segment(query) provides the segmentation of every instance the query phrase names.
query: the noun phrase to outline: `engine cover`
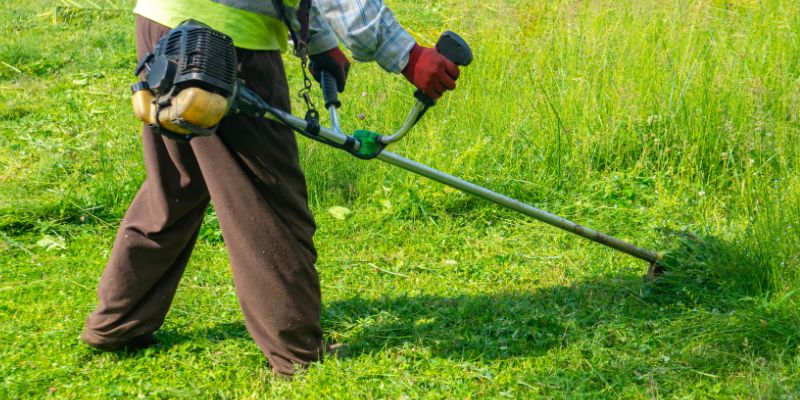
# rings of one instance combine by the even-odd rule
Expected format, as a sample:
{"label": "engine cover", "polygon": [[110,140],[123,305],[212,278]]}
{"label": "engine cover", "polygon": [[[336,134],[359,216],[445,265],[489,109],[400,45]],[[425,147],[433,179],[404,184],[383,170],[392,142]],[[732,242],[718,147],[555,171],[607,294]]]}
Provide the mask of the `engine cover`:
{"label": "engine cover", "polygon": [[160,39],[153,51],[141,59],[134,74],[139,75],[144,72],[143,80],[132,87],[135,114],[155,130],[172,138],[188,139],[196,135],[210,135],[214,133],[219,122],[227,112],[230,98],[235,94],[237,82],[237,63],[235,47],[230,37],[194,20],[188,20],[173,29]]}
{"label": "engine cover", "polygon": [[157,94],[168,93],[172,88],[199,87],[226,97],[231,96],[235,90],[237,61],[235,48],[230,37],[194,20],[188,20],[173,29],[160,39],[150,60],[145,63],[149,66],[146,78],[151,89]]}

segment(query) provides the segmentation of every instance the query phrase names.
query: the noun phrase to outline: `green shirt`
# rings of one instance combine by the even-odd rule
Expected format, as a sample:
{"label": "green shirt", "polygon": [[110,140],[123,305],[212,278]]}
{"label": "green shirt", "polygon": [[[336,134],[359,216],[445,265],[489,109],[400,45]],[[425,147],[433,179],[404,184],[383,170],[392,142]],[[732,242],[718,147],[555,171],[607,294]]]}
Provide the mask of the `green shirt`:
{"label": "green shirt", "polygon": [[[354,58],[359,61],[375,61],[386,71],[400,73],[408,61],[409,53],[415,44],[414,38],[398,23],[390,9],[380,0],[315,0],[309,12],[309,30],[308,55],[318,54],[336,47],[339,40],[351,51]],[[286,50],[288,33],[281,16],[274,6],[272,0],[138,0],[135,13],[172,28],[187,19],[195,19],[232,37],[238,47],[255,50]],[[283,0],[287,19],[291,22],[294,29],[298,30],[297,7],[300,0]]]}
{"label": "green shirt", "polygon": [[[133,12],[168,27],[173,28],[187,19],[194,19],[230,36],[237,47],[254,50],[286,50],[288,46],[287,38],[289,33],[283,22],[277,18],[220,4],[211,0],[138,0]],[[298,1],[286,1],[291,4]]]}

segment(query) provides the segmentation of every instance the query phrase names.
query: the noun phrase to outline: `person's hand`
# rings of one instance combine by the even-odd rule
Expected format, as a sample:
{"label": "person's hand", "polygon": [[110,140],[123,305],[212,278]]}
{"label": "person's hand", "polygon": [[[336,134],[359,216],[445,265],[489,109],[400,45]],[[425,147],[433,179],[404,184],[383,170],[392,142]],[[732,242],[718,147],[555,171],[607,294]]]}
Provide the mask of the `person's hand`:
{"label": "person's hand", "polygon": [[341,93],[344,91],[347,77],[350,67],[350,62],[343,52],[337,47],[325,52],[309,56],[310,59],[309,70],[317,82],[321,82],[321,71],[325,70],[331,73],[335,79],[338,92]]}
{"label": "person's hand", "polygon": [[439,53],[433,48],[429,48],[417,45],[411,50],[408,63],[402,72],[405,78],[424,93],[434,99],[440,98],[445,91],[456,89],[456,81],[460,75],[460,71],[457,65]]}

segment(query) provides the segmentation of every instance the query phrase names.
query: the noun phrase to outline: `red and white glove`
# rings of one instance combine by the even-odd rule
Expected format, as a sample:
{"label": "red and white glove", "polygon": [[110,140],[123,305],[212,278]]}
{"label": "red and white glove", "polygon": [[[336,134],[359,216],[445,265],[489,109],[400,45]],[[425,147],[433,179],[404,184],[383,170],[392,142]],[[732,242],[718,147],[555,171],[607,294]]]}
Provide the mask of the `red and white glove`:
{"label": "red and white glove", "polygon": [[408,63],[402,72],[406,79],[423,92],[435,100],[441,97],[445,91],[456,89],[456,81],[460,74],[459,67],[454,63],[442,55],[434,48],[428,48],[415,44],[414,48],[411,50]]}

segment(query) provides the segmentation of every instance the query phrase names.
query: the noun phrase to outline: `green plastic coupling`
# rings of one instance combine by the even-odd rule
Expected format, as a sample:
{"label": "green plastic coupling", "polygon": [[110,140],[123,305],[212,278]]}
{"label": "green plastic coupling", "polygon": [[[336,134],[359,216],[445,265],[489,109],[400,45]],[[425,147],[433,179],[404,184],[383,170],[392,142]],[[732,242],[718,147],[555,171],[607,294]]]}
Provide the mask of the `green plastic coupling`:
{"label": "green plastic coupling", "polygon": [[373,158],[379,154],[383,150],[384,146],[378,139],[382,136],[377,133],[366,130],[356,130],[352,136],[360,142],[360,148],[355,153],[355,155],[361,158],[368,159]]}

